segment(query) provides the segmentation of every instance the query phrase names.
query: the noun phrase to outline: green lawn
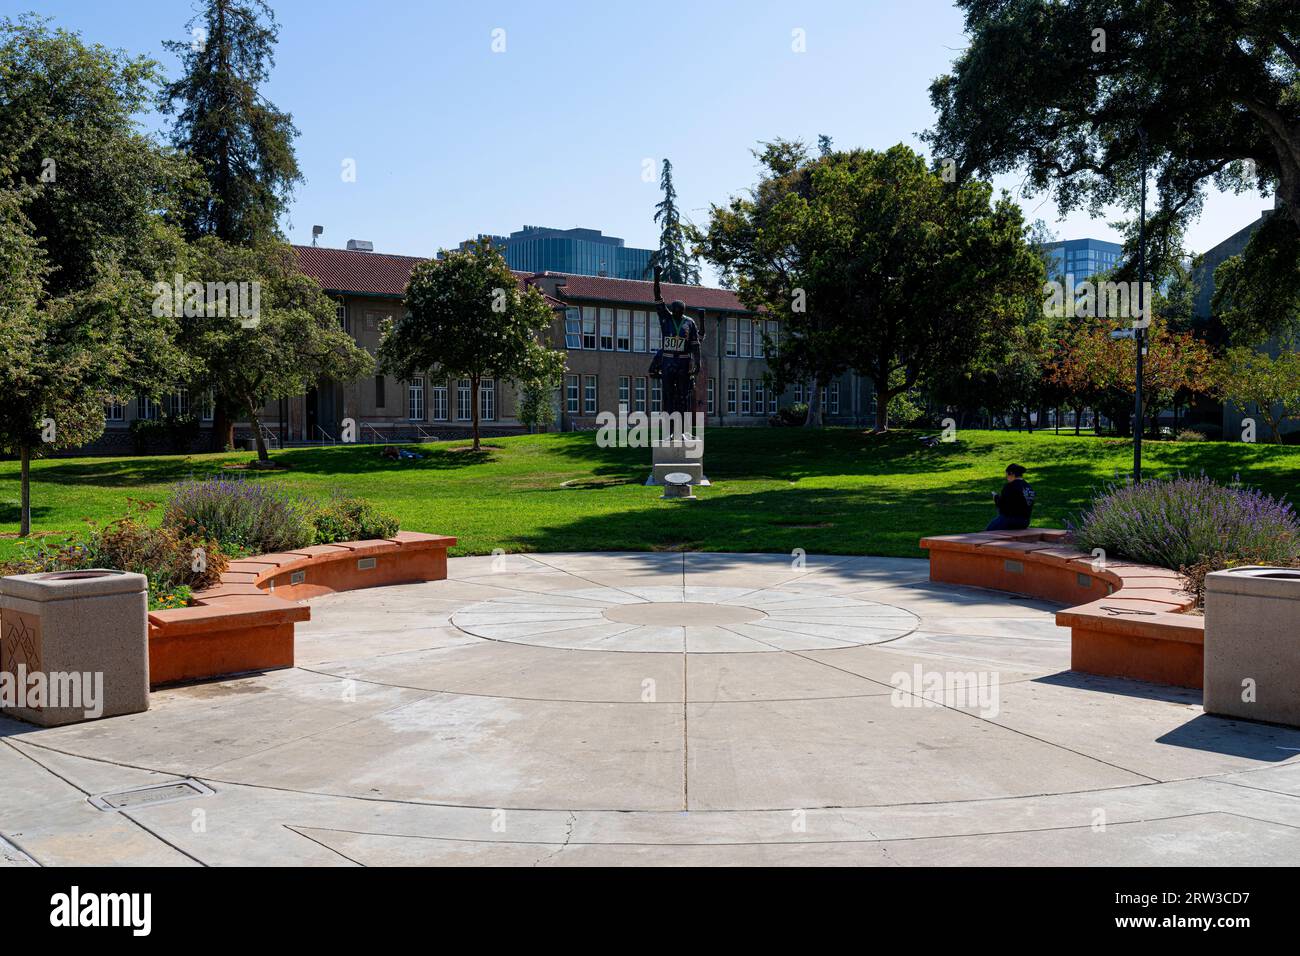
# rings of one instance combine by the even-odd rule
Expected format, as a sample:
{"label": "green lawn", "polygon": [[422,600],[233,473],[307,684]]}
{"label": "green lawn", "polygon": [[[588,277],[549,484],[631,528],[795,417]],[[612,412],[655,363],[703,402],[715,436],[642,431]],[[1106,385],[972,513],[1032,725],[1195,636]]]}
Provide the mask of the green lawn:
{"label": "green lawn", "polygon": [[[648,449],[599,449],[592,432],[493,439],[501,447],[477,455],[449,449],[464,442],[426,445],[421,462],[384,461],[375,446],[288,450],[274,455],[292,469],[271,475],[250,473],[250,480],[284,482],[309,495],[328,496],[334,489],[367,497],[399,518],[404,529],[457,535],[457,555],[492,551],[669,550],[854,553],[921,557],[916,541],[925,534],[981,529],[992,514],[989,494],[1000,485],[1005,464],[1019,460],[1039,494],[1034,524],[1057,527],[1086,504],[1092,491],[1132,464],[1128,441],[1062,435],[964,431],[959,442],[926,449],[907,431],[881,438],[850,429],[712,429],[707,433],[706,474],[715,482],[693,502],[667,502],[642,484],[650,467]],[[33,522],[36,532],[75,529],[84,518],[101,522],[123,514],[128,498],[163,501],[170,483],[185,477],[215,474],[223,463],[249,460],[249,453],[211,455],[43,460],[33,463]],[[1144,445],[1147,475],[1202,472],[1229,482],[1235,476],[1276,494],[1294,495],[1300,475],[1300,446],[1151,442]],[[15,555],[19,492],[17,462],[0,461],[0,560]]]}

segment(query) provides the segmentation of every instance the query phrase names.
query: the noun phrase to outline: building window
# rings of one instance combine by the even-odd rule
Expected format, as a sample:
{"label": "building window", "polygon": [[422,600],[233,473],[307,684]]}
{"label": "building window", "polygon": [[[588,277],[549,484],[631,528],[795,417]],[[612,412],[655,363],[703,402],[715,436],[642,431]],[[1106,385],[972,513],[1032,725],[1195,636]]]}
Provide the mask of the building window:
{"label": "building window", "polygon": [[493,379],[483,379],[480,383],[479,393],[480,409],[480,419],[486,421],[495,421],[495,383]]}
{"label": "building window", "polygon": [[214,420],[215,404],[215,398],[212,390],[208,389],[200,395],[198,410],[200,421],[205,422],[210,422]]}
{"label": "building window", "polygon": [[631,386],[630,377],[621,375],[618,379],[618,403],[621,410],[626,411],[630,403],[630,388]]}
{"label": "building window", "polygon": [[348,309],[345,303],[339,302],[336,306],[336,316],[340,326],[348,334],[352,333],[351,323]]}
{"label": "building window", "polygon": [[597,377],[593,375],[584,376],[584,414],[593,415],[597,413]]}
{"label": "building window", "polygon": [[707,414],[711,415],[715,413],[715,379],[709,378],[707,381]]}
{"label": "building window", "polygon": [[138,395],[136,399],[136,419],[152,420],[159,417],[159,409],[157,404],[149,395]]}
{"label": "building window", "polygon": [[122,403],[116,402],[109,402],[104,405],[105,421],[125,421],[125,407]]}
{"label": "building window", "polygon": [[408,384],[408,419],[412,421],[423,421],[425,412],[424,401],[424,377],[413,377]]}
{"label": "building window", "polygon": [[768,405],[769,413],[774,414],[778,411],[778,397],[774,389],[768,389]]}
{"label": "building window", "polygon": [[[828,410],[828,401],[827,388],[824,386],[820,388],[819,396],[820,394],[820,404],[824,413]],[[811,395],[812,386],[811,385],[809,390]]]}
{"label": "building window", "polygon": [[662,379],[653,379],[651,389],[651,413],[662,412]]}
{"label": "building window", "polygon": [[726,346],[725,353],[728,357],[737,355],[737,320],[733,317],[728,317],[726,324]]}
{"label": "building window", "polygon": [[377,409],[381,409],[385,407],[386,403],[386,380],[384,375],[375,375],[375,405]]}
{"label": "building window", "polygon": [[762,414],[764,410],[764,383],[762,379],[756,379],[753,384],[753,406],[755,414]]}
{"label": "building window", "polygon": [[579,395],[579,376],[575,375],[567,375],[565,383],[566,397],[566,409],[569,414],[578,414],[580,410]]}
{"label": "building window", "polygon": [[800,404],[804,403],[804,387],[802,383],[796,383],[794,386],[794,404]]}
{"label": "building window", "polygon": [[471,381],[467,379],[460,379],[457,383],[457,420],[464,421],[472,420],[471,388]]}
{"label": "building window", "polygon": [[582,321],[582,348],[588,350],[595,350],[597,346],[596,325],[596,309],[589,307],[581,307]]}
{"label": "building window", "polygon": [[635,384],[635,411],[642,412],[646,412],[647,391],[646,384],[647,380],[643,377],[637,377]]}
{"label": "building window", "polygon": [[448,416],[448,389],[445,383],[431,388],[431,404],[432,420],[439,421],[446,421]]}
{"label": "building window", "polygon": [[566,311],[565,326],[565,344],[567,349],[582,349],[582,321],[580,309],[569,307]]}
{"label": "building window", "polygon": [[649,350],[652,352],[658,351],[661,347],[662,343],[662,328],[657,313],[650,313],[648,320],[649,336]]}
{"label": "building window", "polygon": [[190,408],[188,388],[179,388],[164,398],[165,408],[168,415],[175,417],[188,415]]}
{"label": "building window", "polygon": [[633,350],[637,352],[647,352],[647,317],[646,312],[640,310],[632,312]]}
{"label": "building window", "polygon": [[629,310],[621,309],[617,311],[616,330],[616,350],[625,352],[631,350],[631,314]]}
{"label": "building window", "polygon": [[745,379],[740,382],[741,387],[740,412],[743,416],[751,414],[751,380]]}
{"label": "building window", "polygon": [[830,414],[837,415],[840,413],[840,386],[839,382],[833,382],[830,386],[830,395],[829,406]]}
{"label": "building window", "polygon": [[739,323],[740,342],[739,343],[739,353],[741,357],[752,357],[752,342],[753,322],[748,319],[741,319]]}
{"label": "building window", "polygon": [[727,379],[727,410],[728,414],[735,414],[737,410],[737,379]]}
{"label": "building window", "polygon": [[600,349],[609,351],[614,349],[614,310],[610,308],[600,308],[599,313],[600,341],[599,345]]}
{"label": "building window", "polygon": [[775,350],[779,340],[779,322],[776,320],[767,320],[766,324],[767,346]]}

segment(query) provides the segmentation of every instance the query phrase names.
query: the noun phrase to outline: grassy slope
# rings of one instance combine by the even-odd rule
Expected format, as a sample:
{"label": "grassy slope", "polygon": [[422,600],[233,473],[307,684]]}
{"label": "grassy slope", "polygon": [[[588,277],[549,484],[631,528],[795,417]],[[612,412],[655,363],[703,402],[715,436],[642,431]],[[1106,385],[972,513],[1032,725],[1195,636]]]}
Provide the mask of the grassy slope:
{"label": "grassy slope", "polygon": [[[713,429],[707,434],[706,474],[716,483],[692,503],[660,501],[657,490],[641,485],[649,469],[649,450],[599,449],[591,432],[494,439],[501,447],[478,456],[451,450],[453,442],[425,446],[423,461],[395,463],[382,459],[376,446],[289,450],[275,455],[293,470],[250,480],[286,482],[306,494],[324,497],[336,490],[364,496],[398,517],[405,529],[455,534],[461,541],[455,553],[486,553],[498,547],[513,551],[689,549],[723,551],[858,553],[920,557],[916,541],[925,534],[981,529],[991,515],[990,492],[998,487],[1007,462],[1025,463],[1039,496],[1034,524],[1058,527],[1086,504],[1092,490],[1132,464],[1129,442],[1065,435],[964,431],[959,442],[925,450],[909,432],[878,438],[848,429]],[[185,476],[215,474],[223,463],[249,459],[243,454],[125,458],[54,459],[34,462],[33,507],[35,531],[70,530],[86,518],[102,522],[122,514],[129,498],[163,501],[168,484]],[[1145,447],[1147,475],[1205,472],[1222,480],[1240,479],[1291,497],[1300,478],[1300,448],[1242,444],[1149,442]],[[19,492],[17,462],[2,461],[0,476],[0,560],[15,554]]]}

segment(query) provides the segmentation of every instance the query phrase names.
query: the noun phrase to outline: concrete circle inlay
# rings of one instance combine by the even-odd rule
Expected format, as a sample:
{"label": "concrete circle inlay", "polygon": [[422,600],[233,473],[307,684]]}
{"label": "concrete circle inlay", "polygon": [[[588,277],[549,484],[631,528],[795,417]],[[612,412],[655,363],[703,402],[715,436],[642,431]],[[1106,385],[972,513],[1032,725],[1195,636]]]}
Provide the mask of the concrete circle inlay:
{"label": "concrete circle inlay", "polygon": [[484,639],[562,649],[637,652],[751,653],[829,649],[883,643],[910,634],[920,623],[916,615],[899,607],[866,600],[779,588],[653,586],[649,587],[595,587],[504,596],[472,604],[452,614],[451,623],[464,632]]}
{"label": "concrete circle inlay", "polygon": [[603,616],[610,621],[621,623],[656,626],[696,627],[744,624],[761,620],[767,617],[764,611],[744,606],[694,602],[647,602],[614,606],[603,610]]}

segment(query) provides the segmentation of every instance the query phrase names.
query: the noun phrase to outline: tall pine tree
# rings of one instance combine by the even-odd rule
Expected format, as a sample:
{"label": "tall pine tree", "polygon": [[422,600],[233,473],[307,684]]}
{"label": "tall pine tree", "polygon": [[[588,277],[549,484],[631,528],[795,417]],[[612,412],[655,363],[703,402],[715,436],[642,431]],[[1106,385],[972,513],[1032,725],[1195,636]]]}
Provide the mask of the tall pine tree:
{"label": "tall pine tree", "polygon": [[193,40],[165,42],[165,47],[181,57],[184,76],[163,88],[162,109],[175,115],[172,143],[199,163],[209,188],[206,195],[194,197],[186,207],[186,229],[191,238],[208,235],[245,246],[279,235],[278,218],[286,206],[294,184],[302,179],[292,145],[297,133],[290,115],[277,109],[259,94],[273,64],[278,28],[272,11],[263,0],[205,0],[205,8],[186,24]]}
{"label": "tall pine tree", "polygon": [[652,255],[645,274],[650,275],[656,267],[661,268],[663,280],[670,283],[685,284],[698,284],[700,280],[698,261],[688,253],[685,231],[676,204],[677,195],[673,184],[671,162],[664,158],[660,183],[664,198],[657,204],[654,220],[661,228],[659,246]]}
{"label": "tall pine tree", "polygon": [[[289,200],[293,186],[302,179],[292,144],[297,132],[290,115],[279,110],[259,93],[273,66],[278,29],[273,12],[263,0],[205,0],[202,10],[186,24],[191,41],[167,41],[164,46],[181,57],[183,76],[162,90],[162,110],[175,115],[172,143],[200,165],[207,188],[184,203],[184,228],[189,239],[211,236],[228,243],[250,247],[281,237],[278,221]],[[236,410],[242,404],[236,397],[215,394],[214,444],[218,449],[233,443]]]}

